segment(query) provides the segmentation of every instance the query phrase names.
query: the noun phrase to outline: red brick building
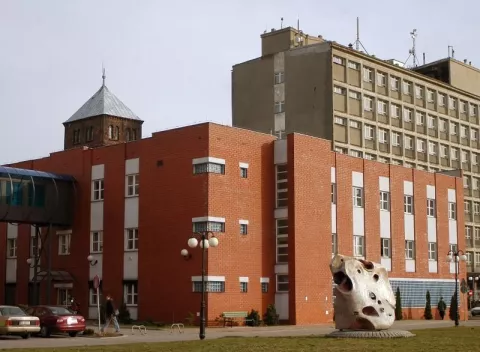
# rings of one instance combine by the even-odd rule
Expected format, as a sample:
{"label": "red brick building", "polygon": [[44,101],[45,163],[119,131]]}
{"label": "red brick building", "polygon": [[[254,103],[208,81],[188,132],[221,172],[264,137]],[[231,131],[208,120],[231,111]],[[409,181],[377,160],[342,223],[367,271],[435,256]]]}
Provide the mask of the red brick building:
{"label": "red brick building", "polygon": [[[263,313],[269,304],[274,303],[281,319],[292,324],[313,324],[332,321],[332,280],[328,265],[333,253],[337,252],[379,262],[388,268],[393,288],[400,287],[405,317],[420,318],[423,313],[426,290],[430,291],[434,308],[442,295],[448,305],[454,290],[454,266],[444,259],[450,249],[464,249],[463,188],[461,174],[430,173],[338,154],[331,150],[331,142],[298,134],[291,134],[280,140],[270,135],[208,123],[154,133],[150,138],[119,142],[96,148],[81,147],[54,153],[45,158],[17,163],[13,167],[71,175],[75,180],[72,226],[55,226],[50,232],[51,242],[43,236],[40,248],[50,243],[50,250],[40,252],[39,269],[43,273],[51,251],[51,303],[65,304],[72,295],[79,302],[83,314],[95,319],[97,298],[91,282],[96,274],[102,279],[102,291],[127,304],[133,319],[169,322],[181,321],[200,310],[201,251],[186,246],[193,230],[212,230],[219,239],[218,247],[208,249],[207,268],[207,320],[212,321],[224,311],[248,311],[253,308]],[[6,288],[0,291],[0,301],[12,304],[25,304],[31,301],[33,281],[40,281],[40,301],[46,302],[46,282],[41,275],[35,278],[28,260],[36,251],[35,232],[30,225],[2,222],[0,226],[0,240],[7,245],[0,248],[0,281]],[[10,176],[0,168],[0,217],[2,204],[14,208],[8,195]],[[465,264],[460,264],[460,279],[465,276]],[[179,253],[186,248],[191,256],[183,257]]]}

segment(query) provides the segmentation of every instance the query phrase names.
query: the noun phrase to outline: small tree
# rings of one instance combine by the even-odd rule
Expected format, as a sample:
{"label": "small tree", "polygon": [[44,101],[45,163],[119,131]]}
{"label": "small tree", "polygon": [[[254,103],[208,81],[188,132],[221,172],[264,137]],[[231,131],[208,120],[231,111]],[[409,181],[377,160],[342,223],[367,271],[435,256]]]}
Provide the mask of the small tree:
{"label": "small tree", "polygon": [[400,291],[398,286],[395,294],[396,300],[395,315],[395,319],[398,320],[402,320],[403,318],[402,307],[401,296]]}
{"label": "small tree", "polygon": [[247,320],[246,325],[251,326],[259,326],[261,322],[260,316],[258,311],[252,309],[250,313],[248,314],[246,318]]}
{"label": "small tree", "polygon": [[278,325],[278,315],[274,304],[269,304],[266,312],[264,315],[264,319],[263,320],[267,326],[271,326]]}
{"label": "small tree", "polygon": [[458,302],[456,296],[456,294],[454,294],[451,299],[450,307],[449,312],[449,317],[451,320],[455,320],[455,317],[459,318],[458,307]]}
{"label": "small tree", "polygon": [[426,320],[430,320],[434,318],[433,317],[431,307],[431,300],[430,293],[427,289],[426,298],[426,304],[424,313],[424,317]]}

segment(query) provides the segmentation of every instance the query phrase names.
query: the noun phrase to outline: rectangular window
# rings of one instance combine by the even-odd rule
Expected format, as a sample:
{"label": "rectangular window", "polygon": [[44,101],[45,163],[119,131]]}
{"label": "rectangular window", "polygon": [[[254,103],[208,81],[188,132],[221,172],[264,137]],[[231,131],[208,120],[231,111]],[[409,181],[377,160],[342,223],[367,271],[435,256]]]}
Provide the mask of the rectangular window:
{"label": "rectangular window", "polygon": [[378,101],[377,104],[377,113],[383,115],[385,115],[387,111],[387,106],[386,102],[382,101]]}
{"label": "rectangular window", "polygon": [[456,220],[456,203],[452,202],[449,202],[448,205],[448,218],[451,220]]}
{"label": "rectangular window", "polygon": [[242,167],[240,167],[240,177],[243,178],[247,178],[248,176],[248,168]]}
{"label": "rectangular window", "polygon": [[385,85],[387,81],[385,74],[378,72],[377,75],[377,84],[381,87],[385,87]]}
{"label": "rectangular window", "polygon": [[361,94],[355,91],[350,90],[348,96],[353,99],[360,100],[361,96]]}
{"label": "rectangular window", "polygon": [[99,201],[104,199],[104,180],[102,179],[100,180],[94,180],[93,183],[93,195],[92,197],[93,201]]}
{"label": "rectangular window", "polygon": [[434,91],[430,90],[427,90],[427,99],[429,103],[434,102],[434,98],[435,94]]}
{"label": "rectangular window", "polygon": [[276,165],[276,188],[277,186],[276,195],[276,202],[277,207],[288,207],[288,171],[287,164]]}
{"label": "rectangular window", "polygon": [[417,151],[423,153],[425,152],[425,141],[420,139],[417,139]]}
{"label": "rectangular window", "polygon": [[381,238],[381,257],[386,258],[390,258],[391,256],[391,242],[389,238]]}
{"label": "rectangular window", "polygon": [[138,228],[130,228],[125,230],[125,250],[130,251],[134,251],[138,250],[138,242],[139,238],[138,233]]}
{"label": "rectangular window", "polygon": [[437,153],[437,145],[435,143],[431,142],[428,143],[429,147],[429,154],[432,155],[436,155]]}
{"label": "rectangular window", "polygon": [[225,232],[225,223],[223,222],[211,221],[202,221],[200,222],[194,222],[192,231],[195,232],[203,232],[207,231],[216,232]]}
{"label": "rectangular window", "polygon": [[38,238],[35,236],[31,236],[30,241],[30,258],[34,258],[40,253],[38,252],[41,247],[41,240],[39,236]]}
{"label": "rectangular window", "polygon": [[433,116],[429,115],[427,121],[428,119],[428,128],[433,129],[435,129],[436,126],[435,121],[436,123],[436,118]]}
{"label": "rectangular window", "polygon": [[268,293],[269,289],[269,283],[267,282],[262,282],[261,285],[261,289],[262,293]]}
{"label": "rectangular window", "polygon": [[404,108],[404,113],[403,120],[406,122],[411,122],[412,120],[412,110],[408,108]]}
{"label": "rectangular window", "polygon": [[363,188],[359,187],[353,187],[353,206],[356,207],[363,207]]}
{"label": "rectangular window", "polygon": [[416,121],[417,125],[423,126],[425,123],[425,115],[423,113],[419,112],[417,112],[416,115]]}
{"label": "rectangular window", "polygon": [[364,72],[363,78],[364,76],[364,81],[368,82],[372,82],[373,80],[373,74],[372,70],[368,68],[364,68],[363,74]]}
{"label": "rectangular window", "polygon": [[333,56],[333,63],[340,65],[344,65],[344,59],[340,57],[336,56]]}
{"label": "rectangular window", "polygon": [[389,192],[381,191],[380,192],[380,210],[389,211],[390,211],[390,196]]}
{"label": "rectangular window", "polygon": [[284,82],[284,72],[283,72],[279,71],[281,72],[276,72],[274,75],[274,84],[280,84]]}
{"label": "rectangular window", "polygon": [[[205,282],[205,292],[217,293],[221,293],[225,292],[225,282],[223,281],[207,281],[209,282]],[[201,281],[194,281],[193,284],[193,292],[197,293],[202,292],[202,285]]]}
{"label": "rectangular window", "polygon": [[248,234],[248,225],[246,224],[240,224],[240,234],[244,235]]}
{"label": "rectangular window", "polygon": [[348,67],[354,70],[359,70],[360,66],[361,65],[357,63],[352,61],[348,61]]}
{"label": "rectangular window", "polygon": [[91,253],[99,253],[103,252],[103,232],[99,231],[97,231],[91,233],[91,249],[90,247]]}
{"label": "rectangular window", "polygon": [[403,84],[403,93],[406,95],[411,95],[412,91],[412,86],[410,82],[404,81]]}
{"label": "rectangular window", "polygon": [[366,111],[372,111],[373,109],[373,99],[367,96],[366,95],[363,99],[364,109]]}
{"label": "rectangular window", "polygon": [[275,102],[274,105],[274,112],[275,114],[279,113],[283,113],[285,110],[285,102],[283,101],[279,101],[281,102]]}
{"label": "rectangular window", "polygon": [[400,116],[400,107],[398,105],[392,104],[390,106],[390,113],[392,118],[399,118]]}
{"label": "rectangular window", "polygon": [[225,165],[223,164],[209,162],[207,163],[202,163],[193,165],[193,174],[211,173],[220,174],[225,174]]}
{"label": "rectangular window", "polygon": [[288,275],[277,275],[276,278],[277,290],[275,291],[280,292],[288,292],[289,290],[289,279]]}
{"label": "rectangular window", "polygon": [[7,257],[10,258],[16,258],[17,256],[17,239],[15,238],[11,238],[7,239]]}
{"label": "rectangular window", "polygon": [[332,233],[332,257],[338,253],[337,239],[337,235],[336,233]]}
{"label": "rectangular window", "polygon": [[415,86],[415,89],[416,97],[420,99],[423,99],[423,88],[419,86]]}
{"label": "rectangular window", "polygon": [[277,263],[288,263],[288,219],[276,219],[276,227],[277,257],[276,259]]}
{"label": "rectangular window", "polygon": [[71,293],[71,289],[67,288],[58,288],[57,291],[57,305],[67,307],[70,305],[71,301],[71,297],[72,297]]}
{"label": "rectangular window", "polygon": [[472,236],[472,227],[470,226],[465,226],[465,239],[467,240],[471,240]]}
{"label": "rectangular window", "polygon": [[346,89],[341,87],[335,86],[334,89],[334,93],[341,95],[345,95],[346,93]]}
{"label": "rectangular window", "polygon": [[97,290],[93,288],[90,288],[89,291],[89,304],[90,306],[94,306],[96,307],[98,303],[99,295],[97,294]]}
{"label": "rectangular window", "polygon": [[379,138],[379,143],[386,144],[388,144],[388,134],[387,130],[381,129],[379,129],[378,133],[379,135],[378,140]]}
{"label": "rectangular window", "polygon": [[331,204],[336,204],[336,197],[337,199],[336,192],[336,185],[337,184],[333,183],[331,185]]}
{"label": "rectangular window", "polygon": [[373,139],[374,135],[374,130],[372,126],[366,125],[365,126],[365,139]]}
{"label": "rectangular window", "polygon": [[404,195],[404,213],[407,214],[413,214],[413,196],[409,195]]}
{"label": "rectangular window", "polygon": [[124,301],[127,306],[134,306],[138,305],[138,286],[137,282],[126,282],[124,285]]}
{"label": "rectangular window", "polygon": [[391,76],[390,82],[391,90],[394,91],[398,91],[399,89],[400,84],[399,83],[399,79],[396,77]]}
{"label": "rectangular window", "polygon": [[408,259],[414,259],[414,241],[408,240],[406,240],[405,243],[405,258]]}
{"label": "rectangular window", "polygon": [[392,132],[392,146],[399,146],[401,145],[401,141],[400,134],[395,132]]}
{"label": "rectangular window", "polygon": [[429,242],[428,245],[428,259],[431,261],[437,261],[437,243],[435,242]]}
{"label": "rectangular window", "polygon": [[61,255],[68,255],[70,254],[70,250],[71,234],[59,234],[58,237],[58,243],[59,249],[58,254]]}
{"label": "rectangular window", "polygon": [[429,199],[428,197],[427,202],[427,216],[430,217],[435,217],[435,209],[436,205],[435,203],[435,199]]}
{"label": "rectangular window", "polygon": [[470,206],[470,201],[464,201],[464,213],[466,214],[470,214],[471,211]]}
{"label": "rectangular window", "polygon": [[413,138],[409,136],[405,136],[404,139],[405,150],[406,149],[411,149],[409,150],[413,149]]}
{"label": "rectangular window", "polygon": [[243,293],[247,293],[248,291],[248,282],[240,282],[240,292]]}
{"label": "rectangular window", "polygon": [[364,255],[364,237],[362,236],[353,236],[354,244],[354,256],[357,257],[363,257]]}
{"label": "rectangular window", "polygon": [[133,174],[135,175],[128,175],[126,176],[127,182],[127,197],[134,196],[138,196],[139,194],[139,175],[137,174]]}

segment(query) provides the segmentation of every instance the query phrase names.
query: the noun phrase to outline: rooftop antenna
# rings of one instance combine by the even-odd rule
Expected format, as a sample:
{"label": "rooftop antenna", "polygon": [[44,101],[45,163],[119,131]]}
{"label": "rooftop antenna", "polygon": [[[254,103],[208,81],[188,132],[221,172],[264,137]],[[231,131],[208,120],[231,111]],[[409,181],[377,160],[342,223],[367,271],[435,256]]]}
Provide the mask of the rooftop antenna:
{"label": "rooftop antenna", "polygon": [[279,29],[283,29],[283,20],[284,20],[282,16],[281,19],[281,28]]}
{"label": "rooftop antenna", "polygon": [[417,30],[415,29],[414,28],[412,32],[410,32],[413,44],[411,49],[409,51],[409,55],[405,63],[406,64],[410,58],[411,57],[413,57],[413,67],[417,67],[418,65],[418,60],[416,54],[416,42]]}
{"label": "rooftop antenna", "polygon": [[448,57],[454,58],[455,51],[454,50],[453,46],[450,46],[449,44],[448,49]]}
{"label": "rooftop antenna", "polygon": [[105,68],[102,62],[102,86],[105,86],[105,82],[106,78]]}
{"label": "rooftop antenna", "polygon": [[359,51],[361,46],[365,53],[368,55],[368,53],[367,51],[360,40],[360,30],[359,17],[357,17],[356,27],[356,39],[354,43],[355,45],[356,50]]}
{"label": "rooftop antenna", "polygon": [[298,14],[297,17],[297,30],[300,31],[300,22]]}

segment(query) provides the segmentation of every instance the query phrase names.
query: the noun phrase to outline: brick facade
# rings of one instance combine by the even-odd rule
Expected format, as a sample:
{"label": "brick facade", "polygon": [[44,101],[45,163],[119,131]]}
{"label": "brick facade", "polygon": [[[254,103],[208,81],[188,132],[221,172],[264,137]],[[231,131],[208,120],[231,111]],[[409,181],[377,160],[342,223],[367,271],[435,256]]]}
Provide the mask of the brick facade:
{"label": "brick facade", "polygon": [[[201,294],[192,292],[192,277],[201,275],[201,253],[199,248],[188,248],[187,241],[192,232],[192,218],[207,216],[225,218],[225,232],[218,234],[219,246],[208,250],[207,275],[225,277],[225,292],[207,294],[207,320],[212,321],[225,311],[248,311],[254,309],[264,314],[268,305],[276,302],[276,231],[274,214],[276,209],[274,136],[241,129],[206,123],[155,133],[150,138],[93,149],[74,149],[52,154],[46,158],[18,163],[16,167],[69,174],[77,180],[77,194],[70,255],[58,255],[58,237],[52,236],[52,270],[67,270],[74,278],[72,293],[79,303],[83,314],[87,314],[89,303],[89,264],[86,258],[90,253],[92,165],[104,165],[103,256],[102,290],[121,302],[123,295],[124,267],[130,265],[124,247],[125,191],[126,187],[125,160],[139,158],[138,254],[138,320],[181,321],[199,312]],[[352,226],[352,171],[363,173],[365,195],[364,224],[366,258],[380,263],[379,176],[389,177],[391,197],[392,278],[453,279],[444,258],[449,249],[447,202],[448,189],[456,189],[458,248],[464,249],[463,226],[463,190],[461,178],[424,172],[332,153],[330,141],[292,133],[287,140],[286,158],[288,162],[288,241],[289,261],[288,321],[292,324],[315,324],[332,321],[332,284],[328,266],[332,253],[331,172],[334,167],[337,187],[336,206],[338,253],[353,255]],[[414,182],[416,261],[415,272],[405,272],[403,205],[403,181]],[[28,267],[30,227],[19,224],[16,279],[16,304],[25,304],[28,300]],[[438,273],[429,273],[428,246],[426,235],[426,187],[435,185],[437,205]],[[211,157],[225,160],[225,173],[192,174],[192,159]],[[248,292],[240,293],[239,277],[248,277]],[[6,261],[0,259],[0,282],[5,283]],[[414,307],[403,312],[413,318],[419,318],[421,309]],[[262,294],[260,278],[270,278],[269,291]],[[239,163],[248,163],[248,178],[240,177]],[[248,220],[248,234],[240,234],[239,220]],[[7,229],[6,223],[0,223],[0,240],[6,241]],[[179,255],[182,248],[188,249],[192,257],[187,261]],[[45,282],[41,282],[41,299],[45,301]],[[460,267],[461,278],[466,269],[463,263]],[[5,249],[0,249],[0,257],[5,259]],[[56,303],[56,293],[53,289],[52,303]],[[444,293],[448,305],[451,294]],[[5,298],[0,289],[0,300]]]}

